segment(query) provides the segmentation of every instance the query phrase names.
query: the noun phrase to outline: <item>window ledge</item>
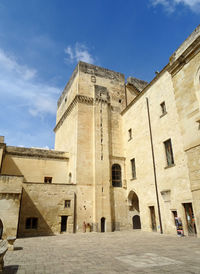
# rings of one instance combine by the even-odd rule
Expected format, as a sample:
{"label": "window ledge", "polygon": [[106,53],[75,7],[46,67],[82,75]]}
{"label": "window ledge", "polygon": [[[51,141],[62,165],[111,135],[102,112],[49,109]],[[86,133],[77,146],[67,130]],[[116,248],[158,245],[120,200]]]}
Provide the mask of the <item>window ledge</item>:
{"label": "window ledge", "polygon": [[129,179],[132,181],[138,179],[135,177],[133,178]]}
{"label": "window ledge", "polygon": [[167,169],[175,166],[175,164],[171,164],[171,165],[165,167],[164,169]]}
{"label": "window ledge", "polygon": [[167,112],[163,113],[160,117],[161,118],[167,114]]}

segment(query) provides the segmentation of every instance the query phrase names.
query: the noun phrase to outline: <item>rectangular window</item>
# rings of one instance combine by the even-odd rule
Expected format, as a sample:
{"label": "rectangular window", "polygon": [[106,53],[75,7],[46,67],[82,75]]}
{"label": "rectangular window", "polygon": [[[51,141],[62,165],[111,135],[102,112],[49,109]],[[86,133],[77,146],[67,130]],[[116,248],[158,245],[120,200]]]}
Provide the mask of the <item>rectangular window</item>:
{"label": "rectangular window", "polygon": [[128,137],[129,139],[127,140],[131,140],[132,138],[132,131],[131,127],[128,131]]}
{"label": "rectangular window", "polygon": [[135,179],[136,177],[136,171],[135,162],[135,158],[134,158],[132,159],[131,160],[131,164],[132,178]]}
{"label": "rectangular window", "polygon": [[30,217],[32,218],[27,218],[26,221],[26,227],[25,225],[26,229],[37,229],[38,225],[38,218],[33,217],[35,218]]}
{"label": "rectangular window", "polygon": [[175,164],[174,163],[173,153],[171,139],[168,139],[168,140],[164,142],[166,157],[167,162],[167,166],[171,166]]}
{"label": "rectangular window", "polygon": [[167,113],[166,108],[165,102],[163,102],[160,104],[161,108],[161,117]]}
{"label": "rectangular window", "polygon": [[44,183],[52,183],[52,177],[44,177]]}
{"label": "rectangular window", "polygon": [[70,200],[65,200],[65,205],[64,203],[65,208],[70,208],[71,202]]}

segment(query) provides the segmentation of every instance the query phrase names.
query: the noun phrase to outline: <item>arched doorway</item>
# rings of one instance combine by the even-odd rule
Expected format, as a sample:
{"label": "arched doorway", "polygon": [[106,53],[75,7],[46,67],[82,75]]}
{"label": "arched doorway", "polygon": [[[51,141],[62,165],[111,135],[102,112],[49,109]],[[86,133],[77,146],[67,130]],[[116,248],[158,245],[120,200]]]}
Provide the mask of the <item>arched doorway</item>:
{"label": "arched doorway", "polygon": [[133,229],[141,229],[140,215],[139,204],[139,200],[137,195],[134,191],[130,191],[129,195],[128,196],[128,202],[129,210],[128,214],[129,218],[129,222]]}
{"label": "arched doorway", "polygon": [[0,218],[0,239],[2,239],[3,231],[3,224]]}
{"label": "arched doorway", "polygon": [[133,225],[133,229],[141,229],[140,215],[139,217],[139,215],[135,215],[134,217],[133,215],[132,221]]}
{"label": "arched doorway", "polygon": [[101,219],[101,232],[105,232],[105,218],[103,216]]}

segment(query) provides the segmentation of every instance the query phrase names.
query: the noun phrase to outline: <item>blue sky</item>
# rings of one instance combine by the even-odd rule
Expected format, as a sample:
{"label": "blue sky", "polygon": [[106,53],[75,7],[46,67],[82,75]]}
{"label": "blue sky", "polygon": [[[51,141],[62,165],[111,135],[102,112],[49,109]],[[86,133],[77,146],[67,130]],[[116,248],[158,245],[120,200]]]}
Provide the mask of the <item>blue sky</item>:
{"label": "blue sky", "polygon": [[54,136],[53,129],[55,125],[57,100],[70,77],[73,70],[79,60],[91,63],[124,73],[126,77],[131,76],[150,81],[154,78],[155,71],[160,70],[168,63],[169,57],[200,23],[200,0],[84,0],[73,1],[65,0],[0,0],[0,135],[5,136],[5,141],[8,145],[54,148]]}

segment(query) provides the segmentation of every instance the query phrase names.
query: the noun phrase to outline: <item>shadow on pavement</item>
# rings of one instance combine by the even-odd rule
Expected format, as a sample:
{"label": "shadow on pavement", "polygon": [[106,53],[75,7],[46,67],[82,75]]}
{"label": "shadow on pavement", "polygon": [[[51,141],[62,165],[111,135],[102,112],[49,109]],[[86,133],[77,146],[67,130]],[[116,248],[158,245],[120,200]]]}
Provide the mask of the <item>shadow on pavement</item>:
{"label": "shadow on pavement", "polygon": [[20,266],[16,265],[11,265],[9,266],[5,266],[3,270],[2,274],[16,274],[18,270],[18,267]]}
{"label": "shadow on pavement", "polygon": [[23,247],[14,247],[14,251],[21,250],[23,250]]}

